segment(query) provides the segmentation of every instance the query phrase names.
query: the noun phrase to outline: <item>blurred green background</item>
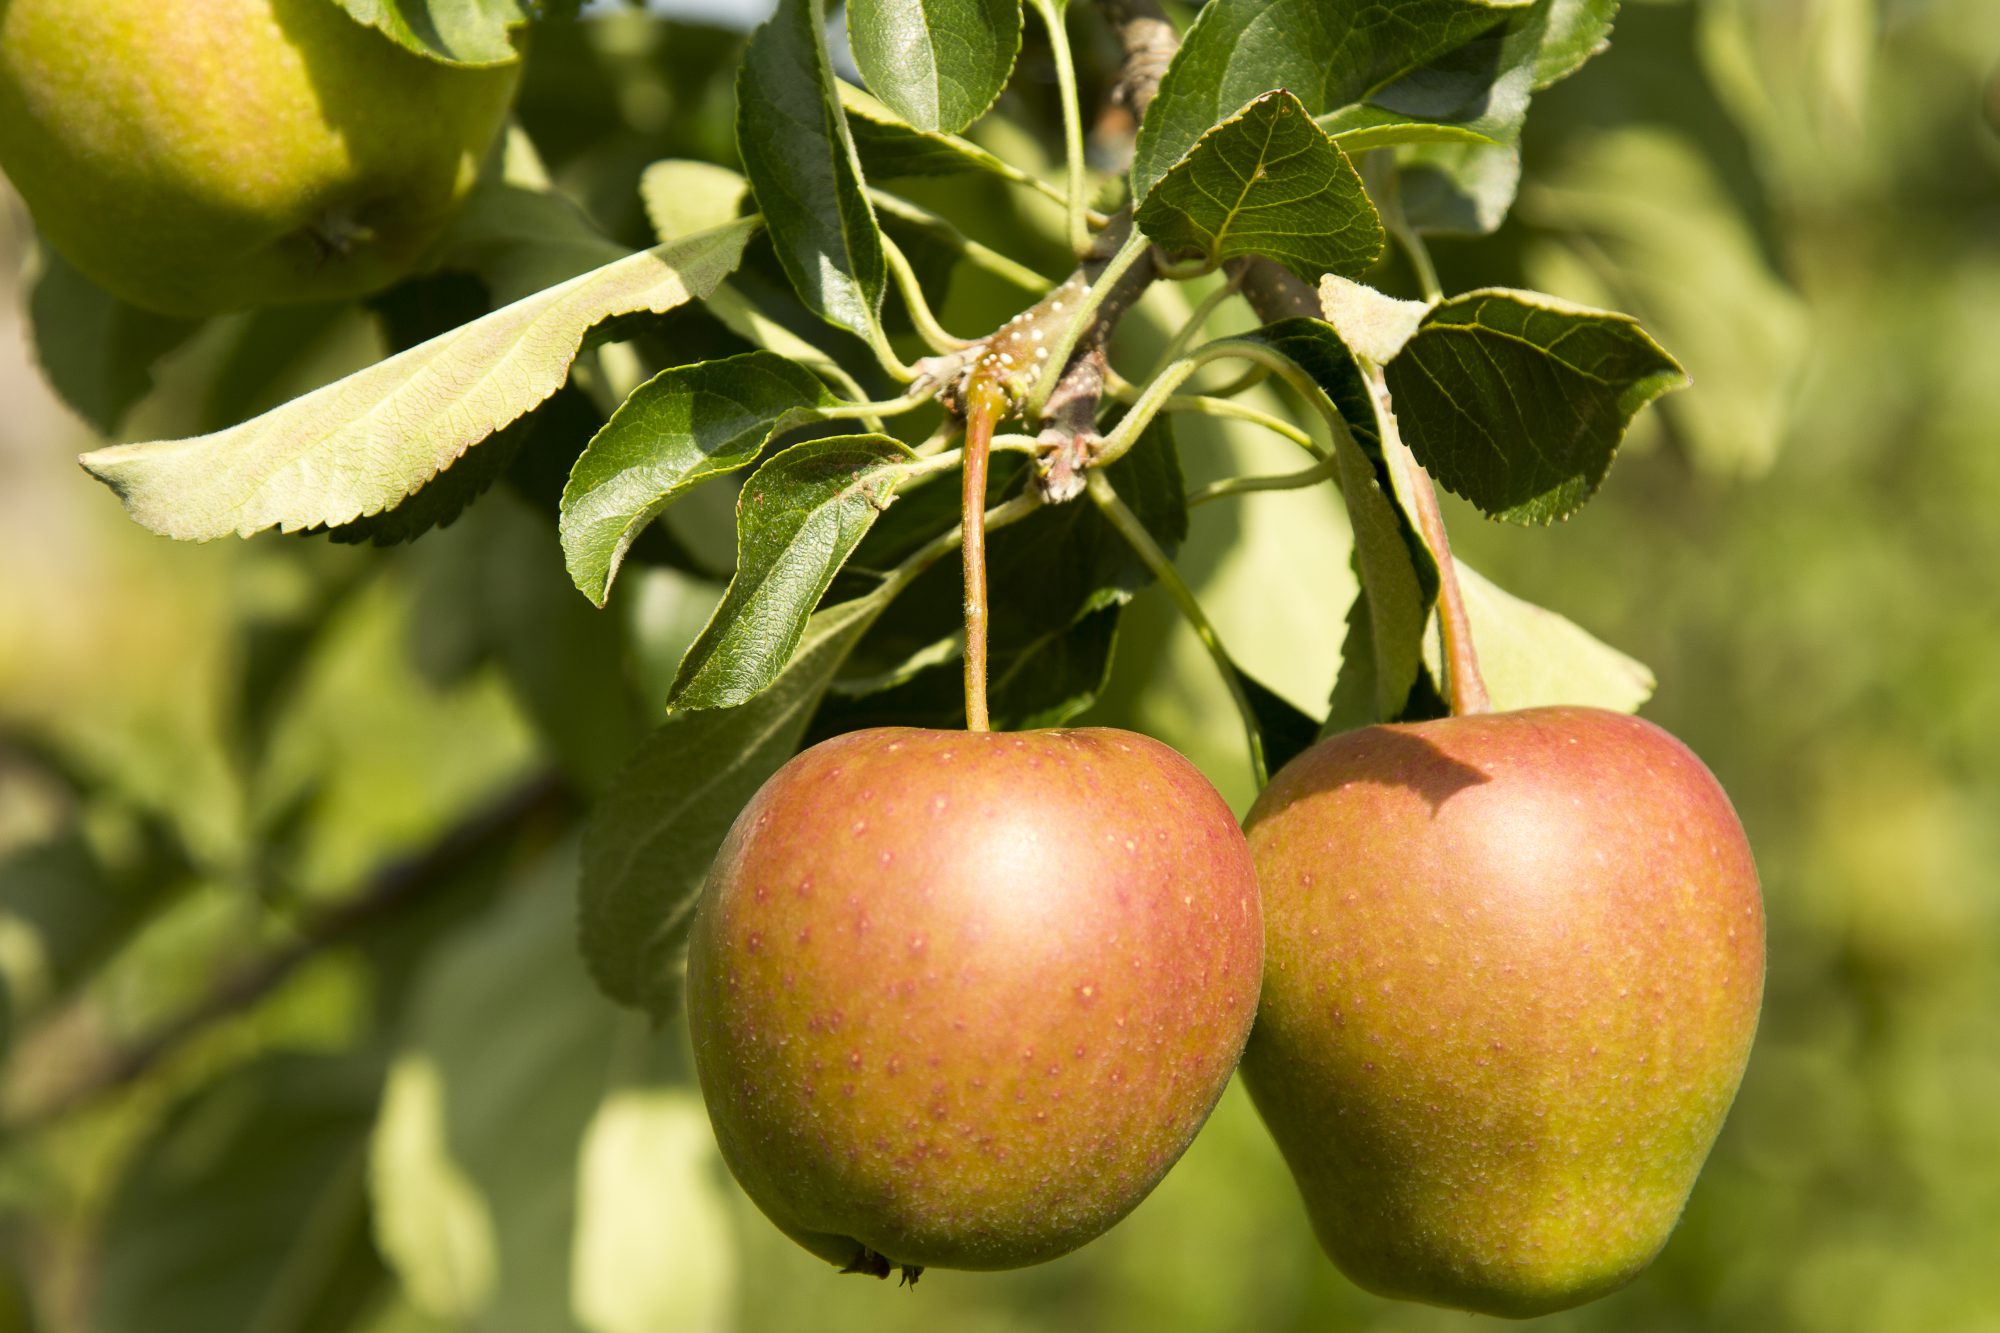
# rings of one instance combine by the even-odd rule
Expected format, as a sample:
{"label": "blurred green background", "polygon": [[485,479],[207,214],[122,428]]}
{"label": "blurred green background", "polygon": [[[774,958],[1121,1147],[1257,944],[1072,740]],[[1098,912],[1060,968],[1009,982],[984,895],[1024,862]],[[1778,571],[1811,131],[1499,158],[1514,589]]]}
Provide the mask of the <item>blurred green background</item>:
{"label": "blurred green background", "polygon": [[[1279,1158],[1237,1088],[1166,1183],[1128,1220],[1074,1256],[1021,1274],[929,1274],[914,1294],[830,1272],[764,1223],[719,1167],[675,1029],[657,1034],[596,995],[574,950],[574,794],[598,787],[633,741],[716,588],[663,569],[638,573],[605,616],[575,596],[533,500],[498,491],[452,528],[389,551],[293,538],[181,547],[142,533],[73,461],[98,436],[44,386],[25,302],[73,297],[59,271],[38,280],[26,210],[0,195],[0,1211],[0,1328],[118,1333],[735,1330],[1436,1330],[1480,1321],[1361,1295],[1318,1254]],[[1742,1094],[1672,1244],[1647,1274],[1608,1300],[1544,1321],[1552,1330],[2000,1331],[2000,115],[2000,7],[1991,0],[1706,0],[1625,6],[1611,52],[1535,102],[1520,206],[1496,236],[1436,246],[1447,288],[1515,282],[1634,312],[1688,365],[1695,385],[1645,414],[1598,501],[1554,532],[1505,529],[1453,504],[1454,541],[1469,562],[1651,665],[1660,687],[1647,712],[1703,754],[1735,798],[1760,858],[1771,928],[1766,1014]],[[623,18],[544,35],[522,112],[562,184],[617,235],[638,232],[637,171],[662,155],[729,158],[728,79],[739,34]],[[115,435],[159,439],[241,417],[381,354],[377,321],[355,308],[269,312],[190,330],[111,318],[40,355],[136,405]],[[1185,559],[1232,652],[1303,705],[1325,698],[1346,603],[1344,532],[1330,496],[1286,492],[1200,509]],[[1100,718],[1140,726],[1192,754],[1241,808],[1251,792],[1228,702],[1162,596],[1136,602]],[[1286,462],[1268,443],[1211,424],[1181,434],[1191,478]],[[985,237],[1047,263],[1057,232],[1045,210],[996,201]],[[480,846],[385,878],[380,869],[486,812]],[[968,279],[953,285],[946,321],[969,329],[1003,297]],[[1008,113],[1037,113],[1035,53]],[[690,513],[676,534],[698,549],[716,515]],[[162,1022],[194,1007],[202,1021],[159,1041]]]}

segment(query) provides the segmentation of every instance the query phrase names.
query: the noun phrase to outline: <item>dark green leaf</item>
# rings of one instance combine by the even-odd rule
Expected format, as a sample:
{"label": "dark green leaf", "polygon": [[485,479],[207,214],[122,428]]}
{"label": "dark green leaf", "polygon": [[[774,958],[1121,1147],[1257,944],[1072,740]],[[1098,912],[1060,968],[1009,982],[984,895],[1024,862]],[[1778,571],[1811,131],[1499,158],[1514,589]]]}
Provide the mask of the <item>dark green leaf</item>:
{"label": "dark green leaf", "polygon": [[[93,840],[79,827],[65,829],[44,840],[0,850],[0,917],[35,960],[34,968],[0,974],[0,989],[11,1017],[23,1018],[62,998],[131,935],[191,871],[185,852],[156,822],[121,822],[121,838]],[[7,756],[18,784],[21,759],[0,742],[0,755]],[[106,811],[98,814],[98,823],[108,823]]]}
{"label": "dark green leaf", "polygon": [[[1003,714],[1010,722],[1060,711],[1074,695],[1081,670],[1044,678],[1030,666],[1041,651],[1067,642],[1065,635],[1085,617],[1125,602],[1152,577],[1091,503],[1049,505],[988,537],[990,676],[1013,680]],[[902,594],[855,655],[838,688],[854,696],[899,685],[919,671],[957,660],[963,623],[963,566],[955,553],[928,569]],[[1110,480],[1163,549],[1173,553],[1187,534],[1185,491],[1171,435],[1158,419],[1135,448],[1110,467]],[[956,494],[931,486],[898,503],[856,559],[872,568],[884,567],[957,521]],[[1008,494],[1024,470],[1014,458],[995,457],[988,498]],[[938,689],[942,710],[930,719],[937,725],[962,724],[962,699],[951,689]]]}
{"label": "dark green leaf", "polygon": [[1261,751],[1265,772],[1256,776],[1263,784],[1293,758],[1311,746],[1317,738],[1321,724],[1309,715],[1232,663],[1232,667],[1249,701],[1258,726]]}
{"label": "dark green leaf", "polygon": [[486,643],[519,704],[544,740],[545,749],[585,793],[603,789],[630,754],[646,720],[626,672],[623,619],[598,613],[576,598],[558,567],[558,544],[547,520],[513,495],[503,495],[476,511],[479,612]]}
{"label": "dark green leaf", "polygon": [[1420,232],[1453,235],[1486,235],[1499,228],[1513,205],[1521,175],[1518,133],[1527,106],[1523,83],[1538,91],[1568,76],[1605,47],[1618,0],[1538,0],[1495,33],[1496,88],[1503,82],[1512,96],[1518,94],[1518,109],[1490,124],[1492,142],[1425,142],[1407,134],[1397,140],[1401,205],[1407,223]]}
{"label": "dark green leaf", "polygon": [[1543,525],[1574,512],[1598,488],[1630,418],[1651,399],[1687,383],[1680,366],[1629,317],[1577,306],[1535,293],[1490,289],[1455,297],[1436,306],[1386,372],[1406,443],[1436,480],[1494,517]]}
{"label": "dark green leaf", "polygon": [[[1189,30],[1140,129],[1131,173],[1134,195],[1142,199],[1209,128],[1265,92],[1284,87],[1334,135],[1363,134],[1369,146],[1388,141],[1390,126],[1442,123],[1487,136],[1520,120],[1532,70],[1508,68],[1496,30],[1526,11],[1519,6],[1468,0],[1404,0],[1391,6],[1366,0],[1212,0]],[[1438,131],[1412,129],[1409,133],[1433,138]]]}
{"label": "dark green leaf", "polygon": [[1384,454],[1372,394],[1357,362],[1331,325],[1319,320],[1296,318],[1269,325],[1250,336],[1275,347],[1308,373],[1329,397],[1347,425],[1352,442],[1336,438],[1339,479],[1354,535],[1356,561],[1367,597],[1376,717],[1397,717],[1422,667],[1422,640],[1438,588],[1436,564],[1413,523]]}
{"label": "dark green leaf", "polygon": [[[493,305],[505,305],[622,258],[631,251],[604,235],[569,198],[546,187],[489,178],[479,184],[454,222],[443,244],[441,266],[475,273],[485,284]],[[682,239],[676,236],[662,238],[662,242]]]}
{"label": "dark green leaf", "polygon": [[1237,256],[1261,255],[1278,260],[1311,283],[1327,272],[1354,275],[1372,266],[1386,241],[1380,221],[1345,153],[1315,123],[1292,94],[1279,90],[1260,97],[1203,136],[1148,194],[1135,219],[1144,233],[1170,253],[1199,255],[1212,265]]}
{"label": "dark green leaf", "polygon": [[1753,228],[1703,152],[1684,137],[1656,129],[1633,127],[1597,133],[1573,143],[1554,172],[1543,172],[1523,200],[1519,216],[1545,231],[1524,255],[1524,270],[1535,287],[1579,302],[1629,312],[1678,353],[1696,387],[1662,402],[1660,415],[1671,427],[1672,440],[1700,466],[1727,475],[1757,474],[1771,465],[1789,428],[1812,333],[1806,305],[1777,272]]}
{"label": "dark green leaf", "polygon": [[[729,1293],[734,1255],[711,1136],[693,1090],[662,1085],[647,1076],[676,1058],[677,1032],[638,1032],[597,994],[584,970],[573,935],[576,845],[566,839],[514,881],[496,907],[462,926],[424,960],[382,1101],[369,1174],[377,1233],[411,1300],[453,1328],[508,1333],[713,1329]],[[621,1162],[631,1193],[604,1178],[606,1150]],[[616,1263],[633,1245],[646,1247],[646,1263]]]}
{"label": "dark green leaf", "polygon": [[1373,641],[1373,616],[1364,582],[1358,589],[1345,618],[1346,628],[1337,675],[1329,699],[1329,710],[1318,734],[1326,736],[1385,720],[1379,711],[1376,663]]}
{"label": "dark green leaf", "polygon": [[871,91],[912,126],[920,130],[956,133],[984,114],[1008,81],[1021,43],[1022,17],[1020,0],[848,0],[847,25],[853,56]]}
{"label": "dark green leaf", "polygon": [[921,130],[902,119],[874,97],[844,81],[837,89],[861,161],[871,178],[917,177],[980,172],[1010,180],[1026,181],[1027,175],[982,147],[958,135]]}
{"label": "dark green leaf", "polygon": [[594,810],[583,843],[580,930],[584,955],[598,984],[613,998],[663,1018],[679,1003],[678,958],[693,907],[710,862],[736,815],[767,778],[793,753],[836,670],[887,603],[866,597],[828,607],[811,618],[790,661],[768,687],[741,707],[678,713],[650,735]]}
{"label": "dark green leaf", "polygon": [[836,573],[889,502],[914,457],[904,445],[885,435],[856,435],[806,442],[779,453],[758,469],[745,484],[737,505],[738,556],[735,574],[711,622],[684,659],[669,700],[670,707],[694,709],[723,708],[743,704],[776,679],[799,642],[807,621]]}
{"label": "dark green leaf", "polygon": [[92,1287],[92,1327],[104,1333],[210,1333],[223,1329],[261,1329],[297,1333],[343,1329],[376,1297],[387,1277],[370,1241],[363,1168],[364,1147],[380,1084],[380,1066],[374,1059],[295,1056],[271,1057],[226,1075],[174,1110],[136,1158],[108,1212]]}
{"label": "dark green leaf", "polygon": [[1498,229],[1512,207],[1520,181],[1520,154],[1517,142],[1493,144],[1434,144],[1404,148],[1399,154],[1399,194],[1405,221],[1418,232],[1449,235],[1486,235]]}
{"label": "dark green leaf", "polygon": [[519,0],[337,0],[355,20],[375,28],[413,52],[441,61],[477,65],[502,64],[519,58],[509,36],[510,30],[527,22],[534,6]]}
{"label": "dark green leaf", "polygon": [[[1420,721],[1449,716],[1451,709],[1436,686],[1436,675],[1429,659],[1420,665],[1411,684],[1394,708],[1385,708],[1378,684],[1378,660],[1374,651],[1373,615],[1365,586],[1358,590],[1346,618],[1347,632],[1342,645],[1339,668],[1330,697],[1328,715],[1317,731],[1320,738],[1380,722]],[[1435,621],[1425,643],[1425,652],[1434,658]]]}
{"label": "dark green leaf", "polygon": [[739,152],[780,261],[805,305],[825,320],[871,340],[877,328],[886,271],[880,235],[833,82],[825,43],[823,0],[780,0],[776,14],[753,34],[738,77],[737,141]]}
{"label": "dark green leaf", "polygon": [[46,246],[28,304],[36,356],[48,381],[63,401],[105,436],[115,434],[126,412],[152,389],[152,364],[187,340],[200,326],[198,322],[159,315],[124,303],[84,277]]}
{"label": "dark green leaf", "polygon": [[[1085,613],[1071,624],[1032,641],[1010,640],[990,653],[988,677],[989,712],[995,729],[1012,731],[1063,725],[1094,704],[1108,677],[1122,606],[1113,604]],[[964,725],[962,643],[955,638],[942,644],[936,660],[917,664],[890,688],[877,688],[875,682],[857,682],[853,693],[837,682],[813,720],[811,737],[816,739],[864,727],[894,725],[959,728]]]}
{"label": "dark green leaf", "polygon": [[660,511],[695,484],[750,464],[774,435],[813,416],[804,409],[837,401],[811,372],[767,351],[669,369],[643,384],[621,405],[576,461],[562,498],[561,531],[568,572],[579,590],[601,607],[631,542]]}
{"label": "dark green leaf", "polygon": [[[1446,132],[1453,128],[1495,140],[1510,140],[1517,134],[1526,113],[1541,34],[1541,10],[1552,0],[1536,0],[1535,4],[1505,6],[1495,3],[1490,10],[1504,16],[1472,39],[1440,53],[1419,68],[1408,70],[1390,83],[1371,91],[1363,101],[1326,111],[1321,122],[1342,141],[1373,147],[1389,143],[1433,143],[1458,137]],[[1399,4],[1395,12],[1399,19],[1412,7]]]}

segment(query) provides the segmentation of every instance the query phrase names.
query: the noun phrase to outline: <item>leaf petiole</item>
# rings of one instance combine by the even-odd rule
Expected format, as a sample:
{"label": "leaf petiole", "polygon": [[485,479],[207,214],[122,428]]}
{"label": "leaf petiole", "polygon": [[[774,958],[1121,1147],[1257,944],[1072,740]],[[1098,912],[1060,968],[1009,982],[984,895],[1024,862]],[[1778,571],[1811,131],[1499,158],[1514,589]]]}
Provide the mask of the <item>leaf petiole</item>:
{"label": "leaf petiole", "polygon": [[[1094,467],[1107,466],[1129,450],[1158,413],[1166,408],[1180,386],[1206,363],[1225,357],[1240,357],[1283,380],[1323,414],[1335,432],[1345,432],[1346,424],[1318,384],[1288,357],[1264,343],[1246,338],[1223,338],[1203,345],[1173,363],[1146,386],[1124,418],[1107,434],[1093,462]],[[1303,446],[1317,454],[1320,450],[1305,436]]]}
{"label": "leaf petiole", "polygon": [[1169,594],[1217,667],[1243,722],[1253,775],[1259,788],[1269,783],[1261,727],[1237,669],[1192,592],[1172,562],[1130,508],[1126,506],[1103,471],[1094,467],[1088,475],[1087,488],[1091,499]]}
{"label": "leaf petiole", "polygon": [[1029,0],[1047,30],[1058,88],[1064,129],[1067,171],[1066,194],[1069,239],[1076,256],[1087,257],[1092,248],[1093,239],[1088,220],[1086,166],[1075,70],[1064,19],[1065,0]]}
{"label": "leaf petiole", "polygon": [[936,396],[930,392],[914,392],[891,399],[874,401],[845,401],[808,409],[814,419],[823,420],[860,419],[901,415],[920,408],[934,401]]}
{"label": "leaf petiole", "polygon": [[899,196],[872,187],[866,192],[879,213],[923,230],[960,257],[998,278],[1026,291],[1041,295],[1053,285],[1046,276],[1000,252],[966,236],[947,219]]}
{"label": "leaf petiole", "polygon": [[1442,299],[1443,293],[1436,269],[1423,238],[1409,223],[1400,198],[1400,175],[1394,149],[1383,148],[1367,153],[1362,164],[1362,173],[1377,207],[1385,229],[1406,255],[1426,300],[1434,303]]}
{"label": "leaf petiole", "polygon": [[1225,280],[1199,302],[1174,334],[1155,362],[1148,379],[1156,377],[1184,353],[1188,344],[1203,328],[1225,301],[1236,294],[1241,284],[1241,273],[1230,273]]}
{"label": "leaf petiole", "polygon": [[1436,563],[1439,583],[1436,610],[1451,714],[1461,716],[1491,711],[1491,704],[1471,633],[1470,622],[1435,487],[1429,475],[1401,439],[1381,367],[1364,363],[1377,417],[1385,460],[1407,498],[1418,532]]}
{"label": "leaf petiole", "polygon": [[943,354],[962,350],[971,344],[945,330],[936,318],[907,257],[891,238],[884,234],[882,240],[885,258],[915,330],[934,353]]}
{"label": "leaf petiole", "polygon": [[1339,468],[1338,454],[1331,454],[1308,469],[1285,474],[1229,478],[1207,485],[1189,493],[1185,502],[1189,508],[1230,496],[1258,492],[1308,488],[1336,476]]}
{"label": "leaf petiole", "polygon": [[1243,421],[1260,426],[1315,454],[1322,454],[1322,446],[1307,433],[1292,423],[1272,414],[1231,399],[1200,395],[1173,394],[1163,402],[1162,411],[1182,412]]}

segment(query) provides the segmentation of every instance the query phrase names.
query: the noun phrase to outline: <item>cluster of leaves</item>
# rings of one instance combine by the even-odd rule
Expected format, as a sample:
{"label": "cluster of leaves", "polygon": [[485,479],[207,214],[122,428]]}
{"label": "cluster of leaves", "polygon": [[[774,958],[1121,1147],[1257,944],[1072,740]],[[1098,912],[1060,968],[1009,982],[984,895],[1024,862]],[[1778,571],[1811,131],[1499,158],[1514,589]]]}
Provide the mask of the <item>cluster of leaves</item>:
{"label": "cluster of leaves", "polygon": [[[948,224],[874,182],[978,174],[1084,205],[1075,180],[1066,194],[964,136],[1011,81],[1025,25],[1018,0],[857,0],[847,7],[852,51],[868,93],[835,78],[822,0],[785,0],[750,40],[737,76],[736,143],[743,175],[709,163],[660,162],[642,187],[658,243],[627,253],[551,192],[526,144],[514,145],[476,196],[449,249],[504,305],[440,330],[366,370],[208,436],[102,448],[83,461],[147,528],[181,539],[326,529],[342,540],[404,541],[453,518],[509,465],[526,431],[583,389],[607,411],[561,487],[558,528],[571,581],[602,607],[628,557],[703,567],[658,519],[692,497],[736,488],[733,577],[667,690],[668,713],[601,797],[583,848],[582,945],[595,977],[615,998],[660,1013],[673,1005],[679,936],[711,853],[748,795],[806,739],[867,722],[958,723],[956,505],[934,478],[955,468],[953,395],[976,354],[936,331],[913,263],[895,237],[963,258],[976,250]],[[1188,29],[1141,125],[1105,236],[1170,280],[1194,279],[1226,265],[1247,290],[1261,265],[1309,296],[1305,312],[1194,349],[1099,408],[1106,439],[1091,500],[1036,503],[1035,436],[1002,437],[995,475],[1022,521],[993,535],[994,708],[1000,726],[1057,725],[1090,706],[1107,676],[1122,605],[1166,566],[1188,523],[1169,413],[1230,410],[1227,398],[1176,392],[1207,364],[1233,358],[1275,381],[1320,479],[1341,488],[1361,587],[1325,716],[1303,714],[1218,655],[1262,772],[1323,730],[1438,711],[1437,563],[1412,514],[1430,475],[1492,516],[1534,524],[1567,517],[1595,491],[1633,414],[1685,377],[1631,318],[1521,290],[1489,289],[1401,302],[1361,285],[1395,237],[1423,273],[1425,233],[1492,229],[1514,200],[1520,132],[1532,94],[1575,70],[1606,41],[1611,0],[1429,0],[1394,7],[1321,0],[1213,0]],[[1502,706],[1559,698],[1632,708],[1650,688],[1644,668],[1466,571],[1468,607]],[[437,57],[490,60],[526,13],[518,4],[392,5],[350,0],[357,15]],[[1100,251],[1064,283],[992,255],[985,265],[1035,295],[1036,343],[1100,346],[1112,321],[1098,302],[1128,268]],[[753,351],[645,372],[650,327],[697,304]],[[886,299],[892,286],[935,357],[909,366]],[[1060,5],[1038,5],[1073,93]]]}
{"label": "cluster of leaves", "polygon": [[[1991,866],[1997,697],[1963,570],[1990,567],[1999,290],[1982,229],[2000,138],[1978,117],[2000,31],[1981,0],[1940,0],[1879,30],[1867,0],[1628,6],[1605,63],[1536,99],[1519,199],[1498,236],[1437,248],[1448,291],[1497,278],[1637,315],[1683,360],[1699,386],[1638,416],[1622,448],[1621,479],[1549,538],[1453,519],[1483,661],[1504,699],[1638,699],[1644,674],[1573,627],[1464,570],[1464,554],[1506,586],[1561,605],[1679,681],[1652,712],[1722,774],[1756,839],[1775,929],[1772,988],[1758,1061],[1685,1222],[1650,1275],[1563,1328],[1683,1326],[1869,1329],[1950,1327],[1994,1307],[1994,949],[1980,867]],[[727,1216],[730,1193],[682,1070],[642,1070],[643,1022],[604,1003],[574,947],[573,882],[496,856],[210,1027],[130,1086],[10,1141],[0,1326],[33,1286],[40,1328],[924,1328],[983,1321],[1156,1331],[1312,1321],[1444,1328],[1445,1312],[1389,1308],[1333,1279],[1249,1104],[1232,1093],[1161,1192],[1099,1244],[1063,1263],[884,1301],[851,1289],[757,1219]],[[175,549],[96,521],[116,505],[50,458],[62,421],[9,397],[0,559],[0,963],[14,1043],[9,1094],[51,1065],[82,1073],[94,1048],[142,1038],[250,956],[288,945],[290,893],[225,871],[240,856],[329,898],[540,762],[603,790],[664,700],[728,575],[737,484],[692,487],[635,539],[604,611],[577,595],[558,543],[559,497],[577,454],[649,370],[757,348],[806,366],[840,399],[896,392],[858,343],[805,317],[763,235],[707,301],[593,330],[567,385],[405,503],[343,530],[366,541],[408,540],[492,490],[445,532],[397,550],[275,539]],[[106,434],[193,436],[642,245],[645,179],[664,237],[742,212],[728,96],[742,33],[595,21],[533,32],[525,119],[566,197],[523,175],[481,194],[450,258],[479,277],[424,279],[365,307],[273,309],[193,328],[108,303],[45,255],[31,310],[42,363]],[[1233,654],[1287,700],[1252,700],[1311,735],[1331,671],[1349,575],[1333,489],[1223,499],[1204,482],[1295,465],[1248,419],[1169,411],[1197,508],[1178,561]],[[915,199],[1059,278],[1060,228],[1020,181],[1021,144],[1053,108],[1032,32],[1018,78],[985,120],[941,148],[876,99],[840,88],[880,225],[976,333],[1036,295],[896,204]],[[1196,757],[1236,799],[1248,792],[1228,699],[1159,591],[1091,619],[1116,668],[1092,715],[1154,731]],[[912,655],[879,620],[834,676],[805,739],[882,717],[949,722],[956,706],[952,645],[888,691],[875,678]],[[947,530],[953,477],[907,487],[824,599],[851,602],[927,535]],[[1130,374],[1223,275],[1158,286],[1125,325],[1116,363]],[[55,840],[20,850],[22,773],[59,773],[76,820]],[[1722,492],[1683,475],[1673,452],[1730,474],[1768,467],[1788,431],[1778,484]],[[933,596],[948,626],[957,574],[949,554],[895,600]],[[994,539],[1093,518],[1089,502],[1042,508]],[[1374,689],[1350,665],[1334,717],[1372,717]],[[1276,380],[1232,400],[1312,417]],[[1383,154],[1355,160],[1388,232]],[[905,165],[983,154],[982,165],[904,180]],[[1083,61],[1105,58],[1090,9],[1073,13]],[[1418,290],[1392,255],[1364,276],[1410,296]],[[1037,609],[997,572],[995,616]],[[1410,706],[1435,706],[1434,635]],[[1366,329],[1331,305],[1318,311],[1364,352]],[[1022,676],[1083,659],[1051,641]],[[995,460],[996,496],[1020,485],[1017,452]],[[1397,183],[1405,217],[1432,197],[1405,171]],[[48,1293],[93,1287],[88,1321]],[[1797,395],[1805,333],[1817,344],[1809,393]],[[882,320],[916,354],[892,290]],[[250,798],[254,826],[238,830],[229,797]]]}

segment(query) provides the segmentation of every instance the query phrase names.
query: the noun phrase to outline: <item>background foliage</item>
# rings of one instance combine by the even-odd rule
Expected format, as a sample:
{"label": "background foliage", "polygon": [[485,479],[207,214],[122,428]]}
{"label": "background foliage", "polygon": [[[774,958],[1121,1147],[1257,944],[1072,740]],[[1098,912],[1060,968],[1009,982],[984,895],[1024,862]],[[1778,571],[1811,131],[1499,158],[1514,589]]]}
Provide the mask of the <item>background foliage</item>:
{"label": "background foliage", "polygon": [[[722,590],[719,580],[633,567],[603,614],[578,597],[530,488],[500,491],[423,543],[394,549],[293,538],[183,546],[142,533],[72,463],[97,437],[43,388],[19,300],[62,300],[63,273],[33,274],[25,214],[9,200],[0,224],[0,419],[0,958],[7,1057],[0,1093],[0,1329],[210,1330],[1097,1329],[1457,1329],[1468,1317],[1363,1297],[1318,1255],[1276,1153],[1235,1089],[1185,1160],[1131,1220],[1069,1259],[1015,1275],[933,1274],[914,1295],[835,1275],[762,1222],[717,1163],[679,1038],[599,996],[574,947],[575,809],[537,776],[552,767],[587,793],[620,765]],[[1660,687],[1647,711],[1703,754],[1735,797],[1761,859],[1772,929],[1770,997],[1745,1088],[1681,1228],[1659,1263],[1624,1293],[1546,1323],[1572,1329],[1992,1330],[2000,1326],[2000,896],[2000,517],[2000,13],[1984,0],[1708,0],[1625,6],[1610,53],[1534,101],[1519,208],[1495,236],[1435,245],[1447,290],[1509,282],[1635,313],[1686,363],[1695,385],[1645,412],[1596,503],[1551,533],[1517,531],[1448,504],[1467,561],[1651,665]],[[658,25],[624,14],[541,32],[521,114],[560,185],[621,241],[646,241],[639,172],[662,156],[731,162],[731,80],[747,15],[724,26]],[[115,438],[171,438],[239,420],[378,357],[397,330],[451,319],[449,287],[425,290],[440,309],[282,309],[185,331],[141,321],[38,353],[76,401],[130,403]],[[1182,559],[1233,654],[1282,695],[1318,704],[1343,634],[1345,545],[1334,500],[1310,490],[1197,508]],[[1137,594],[1096,719],[1140,727],[1191,754],[1241,809],[1252,791],[1229,701],[1157,588]],[[912,190],[991,243],[1061,271],[1061,210],[966,177]],[[352,909],[379,869],[511,791],[507,837],[425,868],[423,891]],[[1230,422],[1180,424],[1188,482],[1291,466],[1280,448]],[[976,132],[1015,157],[1053,121],[1045,45],[1030,23],[1019,84]],[[666,536],[726,571],[734,545],[725,505],[675,507]],[[251,998],[154,1061],[145,1039],[221,981]],[[990,327],[1016,296],[967,270],[940,312],[949,327]],[[704,315],[685,315],[658,335],[698,356],[743,350]],[[151,347],[173,348],[148,384],[130,368]]]}

